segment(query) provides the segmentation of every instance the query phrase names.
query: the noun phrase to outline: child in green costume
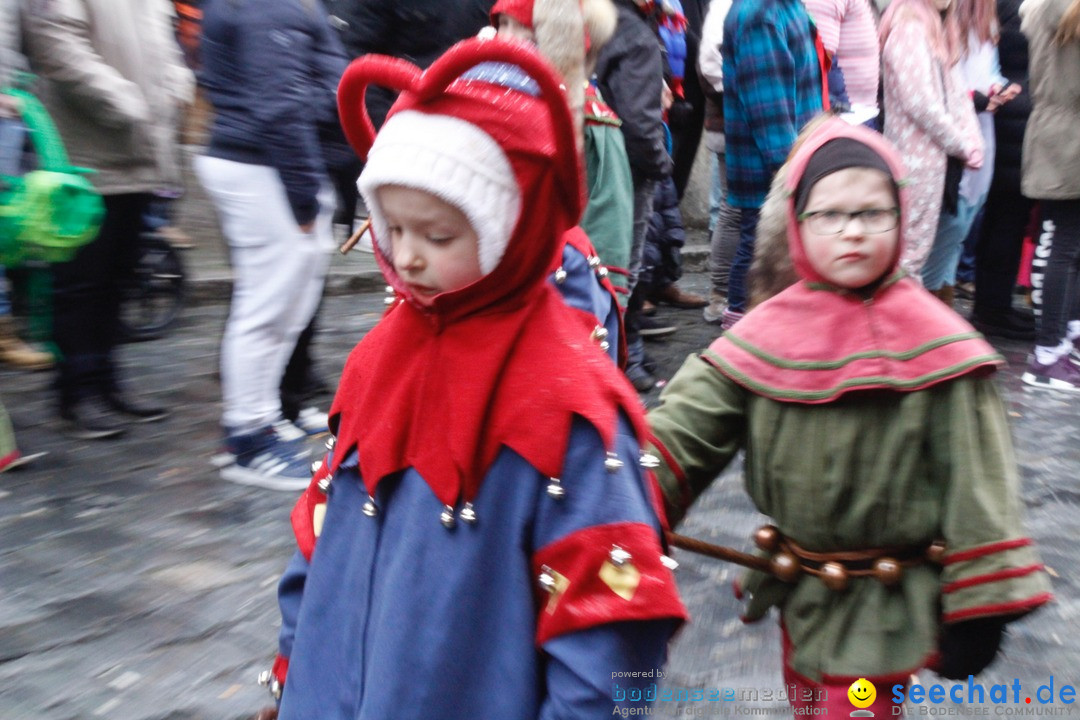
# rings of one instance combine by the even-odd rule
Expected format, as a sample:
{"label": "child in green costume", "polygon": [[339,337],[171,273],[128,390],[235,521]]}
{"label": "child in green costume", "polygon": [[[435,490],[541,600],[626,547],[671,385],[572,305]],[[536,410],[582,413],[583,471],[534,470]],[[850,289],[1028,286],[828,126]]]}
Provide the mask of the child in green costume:
{"label": "child in green costume", "polygon": [[833,118],[812,129],[790,159],[785,180],[788,245],[798,282],[758,306],[704,352],[688,359],[661,396],[661,405],[649,414],[658,473],[673,524],[736,454],[746,448],[746,487],[755,504],[776,526],[758,535],[759,545],[774,558],[775,575],[752,570],[740,587],[751,596],[747,618],[758,619],[774,604],[781,612],[785,681],[801,688],[791,702],[800,713],[824,706],[830,715],[850,713],[847,686],[862,676],[879,687],[873,711],[880,717],[892,714],[890,685],[905,684],[913,671],[927,666],[952,679],[979,673],[996,656],[1004,625],[1051,599],[1047,577],[1021,525],[1017,474],[1005,414],[991,375],[1002,360],[975,330],[899,270],[905,213],[904,173],[895,150],[880,135]]}

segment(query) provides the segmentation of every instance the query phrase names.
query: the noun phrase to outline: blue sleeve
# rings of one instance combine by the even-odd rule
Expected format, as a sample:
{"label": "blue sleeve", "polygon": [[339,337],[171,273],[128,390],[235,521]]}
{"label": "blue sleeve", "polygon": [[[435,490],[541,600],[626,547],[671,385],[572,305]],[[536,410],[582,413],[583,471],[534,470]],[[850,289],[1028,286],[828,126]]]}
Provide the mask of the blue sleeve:
{"label": "blue sleeve", "polygon": [[[320,91],[320,121],[336,121],[338,117],[337,102],[337,87],[348,64],[348,59],[340,39],[331,29],[328,22],[316,23],[314,40],[312,48],[314,52],[314,72]],[[319,17],[326,17],[326,11],[320,8]]]}
{"label": "blue sleeve", "polygon": [[765,161],[769,173],[774,174],[784,162],[798,132],[795,100],[798,96],[794,58],[781,32],[773,23],[759,21],[749,23],[740,42],[736,44],[738,75],[738,90],[742,95],[748,126],[752,129],[755,143]]}
{"label": "blue sleeve", "polygon": [[618,309],[611,294],[602,286],[593,269],[589,267],[587,259],[573,246],[568,243],[563,248],[561,269],[567,274],[562,281],[552,280],[567,305],[593,315],[597,320],[597,324],[603,326],[608,332],[608,354],[617,362],[619,324]]}
{"label": "blue sleeve", "polygon": [[[540,709],[539,720],[572,720],[610,718],[618,709],[651,706],[646,700],[648,685],[657,683],[656,670],[663,668],[667,654],[667,642],[674,628],[674,622],[669,620],[612,623],[556,638],[545,644],[547,696]],[[630,677],[629,673],[642,673],[642,677]],[[642,690],[641,694],[626,692],[632,689]]]}
{"label": "blue sleeve", "polygon": [[846,89],[846,82],[841,67],[834,61],[827,75],[830,104],[833,110],[837,110],[846,111],[850,109],[850,101]]}
{"label": "blue sleeve", "polygon": [[249,16],[249,27],[241,28],[237,35],[238,66],[244,69],[244,91],[260,136],[266,139],[266,150],[271,164],[279,173],[297,224],[304,225],[314,220],[320,208],[316,197],[324,174],[312,104],[323,89],[313,80],[316,35],[309,17],[304,15],[308,22],[303,26],[286,12],[271,12],[264,8]]}
{"label": "blue sleeve", "polygon": [[278,585],[278,599],[281,618],[281,628],[279,634],[279,655],[287,658],[291,656],[298,617],[309,565],[301,553],[297,551],[287,567]]}
{"label": "blue sleeve", "polygon": [[621,417],[615,441],[614,458],[620,464],[612,470],[606,468],[606,449],[599,434],[593,426],[583,419],[575,417],[571,430],[571,435],[561,481],[566,496],[556,500],[546,497],[540,502],[531,545],[535,548],[544,548],[555,541],[584,529],[612,523],[644,523],[653,528],[659,536],[660,527],[639,461],[640,449],[629,423]]}

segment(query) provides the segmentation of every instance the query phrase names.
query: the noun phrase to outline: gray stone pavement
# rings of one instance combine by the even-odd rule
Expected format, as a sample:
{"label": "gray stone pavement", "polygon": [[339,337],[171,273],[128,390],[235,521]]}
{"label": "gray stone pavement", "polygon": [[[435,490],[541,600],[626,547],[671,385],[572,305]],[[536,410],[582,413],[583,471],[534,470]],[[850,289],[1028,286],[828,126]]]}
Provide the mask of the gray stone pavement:
{"label": "gray stone pavement", "polygon": [[[173,331],[161,340],[127,346],[120,351],[129,384],[140,396],[167,404],[174,412],[166,422],[135,427],[123,440],[74,444],[53,431],[48,375],[0,371],[0,390],[24,450],[48,450],[50,455],[22,471],[0,475],[0,720],[188,720],[248,718],[267,698],[253,682],[273,657],[277,625],[275,582],[293,550],[288,515],[295,497],[221,482],[210,460],[218,445],[217,348],[224,321],[227,268],[218,239],[207,211],[184,204],[180,225],[196,236],[201,248],[185,254],[197,290]],[[1052,572],[1058,602],[1012,628],[1003,656],[981,680],[987,684],[1019,678],[1025,685],[1080,683],[1080,657],[1076,552],[1080,535],[1075,517],[1080,498],[1080,398],[1027,390],[1019,381],[1026,347],[1004,342],[999,347],[1011,364],[1000,376],[1015,434],[1029,528]],[[780,688],[778,633],[771,620],[744,627],[731,591],[732,567],[677,551],[679,584],[693,618],[673,644],[667,683],[682,687]],[[382,309],[382,292],[349,292],[381,285],[368,255],[337,259],[315,346],[322,373],[334,380],[350,349],[377,320]],[[680,529],[688,534],[744,548],[760,520],[741,492],[737,465],[713,484]],[[701,321],[699,311],[661,310],[680,330],[668,343],[649,345],[667,378],[688,354],[708,344],[717,330]],[[654,711],[659,716],[714,711],[712,707],[670,704]],[[706,291],[706,276],[693,271],[682,282],[689,290]],[[758,704],[765,713],[786,715],[783,704]]]}

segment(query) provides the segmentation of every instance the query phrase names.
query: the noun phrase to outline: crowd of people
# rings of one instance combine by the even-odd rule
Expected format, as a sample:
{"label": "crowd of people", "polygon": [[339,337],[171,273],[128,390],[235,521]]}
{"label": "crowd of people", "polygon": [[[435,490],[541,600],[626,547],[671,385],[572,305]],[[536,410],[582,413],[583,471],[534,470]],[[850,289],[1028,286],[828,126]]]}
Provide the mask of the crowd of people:
{"label": "crowd of people", "polygon": [[[900,684],[923,666],[951,679],[977,674],[996,658],[1007,625],[1050,600],[1049,580],[1024,529],[1006,416],[992,374],[1004,362],[980,333],[1035,342],[1022,381],[1035,388],[1080,393],[1080,73],[1080,0],[685,0],[401,0],[201,0],[4,0],[5,59],[22,53],[74,162],[88,168],[106,209],[99,233],[70,261],[52,266],[57,426],[76,439],[118,438],[127,423],[161,421],[168,410],[136,399],[117,366],[119,294],[151,204],[176,189],[178,112],[198,90],[213,112],[207,143],[193,164],[227,241],[234,285],[221,351],[221,477],[237,483],[303,493],[291,516],[298,548],[281,581],[279,654],[266,679],[277,702],[262,717],[607,717],[620,705],[611,678],[640,679],[665,662],[667,642],[685,618],[668,552],[668,530],[740,450],[746,453],[746,492],[772,523],[755,538],[765,560],[737,583],[753,620],[778,607],[783,629],[782,665],[797,713],[846,712],[849,678]],[[395,299],[350,355],[329,412],[304,406],[314,378],[309,351],[337,223],[347,237],[364,231]],[[702,135],[715,159],[709,297],[679,288],[685,229],[678,209]],[[650,313],[660,303],[701,310],[721,338],[685,363],[647,415],[638,397],[658,382],[645,345],[675,332]],[[1038,244],[1029,309],[1015,294],[1024,234],[1035,223]],[[28,367],[49,366],[0,319],[3,359]],[[23,460],[0,413],[0,469]],[[971,323],[952,310],[957,291],[974,296]],[[313,457],[309,436],[330,435],[324,458]],[[889,716],[891,698],[883,692],[871,709]]]}

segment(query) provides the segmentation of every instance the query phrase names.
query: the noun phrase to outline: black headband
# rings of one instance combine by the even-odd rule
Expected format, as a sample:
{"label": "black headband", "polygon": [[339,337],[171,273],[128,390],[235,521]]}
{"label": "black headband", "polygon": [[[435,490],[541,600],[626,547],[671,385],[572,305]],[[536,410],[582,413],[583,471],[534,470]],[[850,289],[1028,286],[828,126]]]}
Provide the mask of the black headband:
{"label": "black headband", "polygon": [[882,171],[892,182],[894,193],[898,189],[891,169],[883,158],[868,146],[852,138],[840,137],[824,143],[811,157],[795,191],[795,211],[797,216],[803,212],[806,206],[811,188],[824,177],[840,170],[856,167],[863,167]]}

